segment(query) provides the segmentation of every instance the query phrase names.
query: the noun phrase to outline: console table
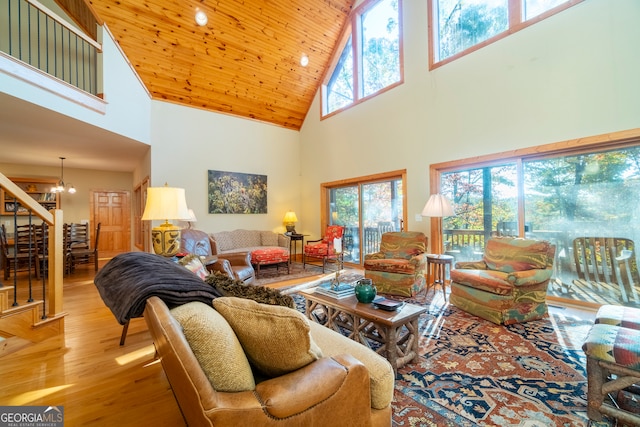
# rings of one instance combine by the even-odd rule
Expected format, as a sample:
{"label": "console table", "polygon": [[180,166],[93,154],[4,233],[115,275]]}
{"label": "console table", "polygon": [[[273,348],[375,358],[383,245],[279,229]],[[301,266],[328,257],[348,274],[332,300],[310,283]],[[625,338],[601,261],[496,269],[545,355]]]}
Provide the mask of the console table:
{"label": "console table", "polygon": [[410,362],[417,362],[419,358],[418,342],[420,337],[418,325],[419,316],[427,311],[426,307],[406,303],[400,310],[390,312],[375,308],[372,304],[359,303],[354,295],[342,299],[338,299],[315,292],[315,288],[299,290],[306,302],[306,316],[311,320],[321,324],[342,334],[348,333],[348,337],[370,348],[387,359],[395,371]]}

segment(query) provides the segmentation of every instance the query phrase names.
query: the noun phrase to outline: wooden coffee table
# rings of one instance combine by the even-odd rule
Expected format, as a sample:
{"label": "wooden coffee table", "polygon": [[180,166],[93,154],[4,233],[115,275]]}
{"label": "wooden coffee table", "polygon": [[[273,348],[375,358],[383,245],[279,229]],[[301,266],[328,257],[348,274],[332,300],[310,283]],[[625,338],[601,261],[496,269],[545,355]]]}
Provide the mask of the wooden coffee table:
{"label": "wooden coffee table", "polygon": [[312,320],[345,335],[354,340],[372,349],[387,359],[391,364],[396,374],[398,369],[410,362],[417,362],[419,358],[418,349],[419,334],[418,323],[419,316],[428,308],[406,303],[400,310],[390,312],[375,308],[372,304],[359,303],[354,295],[346,298],[338,299],[314,292],[315,288],[298,291],[306,299],[306,316]]}

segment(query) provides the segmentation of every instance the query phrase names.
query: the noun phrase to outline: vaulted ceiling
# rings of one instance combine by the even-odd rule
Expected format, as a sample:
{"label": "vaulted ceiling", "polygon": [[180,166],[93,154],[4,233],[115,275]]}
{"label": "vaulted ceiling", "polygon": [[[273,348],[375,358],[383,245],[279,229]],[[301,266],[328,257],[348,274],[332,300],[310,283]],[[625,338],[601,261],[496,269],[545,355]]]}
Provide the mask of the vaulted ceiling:
{"label": "vaulted ceiling", "polygon": [[[300,129],[324,75],[355,0],[125,0],[86,0],[100,24],[104,22],[153,98],[258,120],[293,129]],[[206,25],[198,26],[195,21],[196,11],[204,11],[209,19]],[[305,68],[299,63],[302,55],[308,55],[309,63]]]}

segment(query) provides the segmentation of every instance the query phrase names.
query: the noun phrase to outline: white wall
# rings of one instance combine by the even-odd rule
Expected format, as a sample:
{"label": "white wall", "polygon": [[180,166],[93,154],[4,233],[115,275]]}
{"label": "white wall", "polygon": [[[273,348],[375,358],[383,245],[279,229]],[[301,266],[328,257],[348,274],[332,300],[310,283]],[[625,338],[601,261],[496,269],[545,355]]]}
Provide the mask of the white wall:
{"label": "white wall", "polygon": [[[299,159],[299,132],[257,122],[154,100],[152,108],[151,186],[161,186],[166,182],[171,186],[185,188],[188,206],[195,211],[198,221],[194,227],[210,232],[232,230],[237,228],[267,230],[285,232],[282,220],[288,209],[299,210],[299,202],[301,166]],[[208,214],[207,191],[208,170],[214,170],[267,175],[268,193],[268,214]]]}
{"label": "white wall", "polygon": [[[96,126],[147,144],[150,140],[150,107],[151,101],[145,89],[135,75],[113,40],[109,35],[105,34],[102,41],[103,51],[103,84],[106,106],[106,110],[104,114],[95,111],[28,82],[14,77],[9,74],[0,72],[0,91],[43,107]],[[83,96],[79,91],[78,98],[82,100]]]}
{"label": "white wall", "polygon": [[588,0],[539,23],[433,71],[428,71],[427,14],[425,1],[404,0],[405,81],[403,85],[323,121],[319,119],[319,97],[315,99],[301,132],[302,184],[300,217],[305,218],[304,231],[318,237],[320,232],[319,183],[405,168],[408,172],[408,229],[428,232],[427,221],[415,222],[415,215],[420,212],[429,195],[428,174],[430,164],[640,127],[640,56],[637,51],[640,44],[640,2],[633,0]]}

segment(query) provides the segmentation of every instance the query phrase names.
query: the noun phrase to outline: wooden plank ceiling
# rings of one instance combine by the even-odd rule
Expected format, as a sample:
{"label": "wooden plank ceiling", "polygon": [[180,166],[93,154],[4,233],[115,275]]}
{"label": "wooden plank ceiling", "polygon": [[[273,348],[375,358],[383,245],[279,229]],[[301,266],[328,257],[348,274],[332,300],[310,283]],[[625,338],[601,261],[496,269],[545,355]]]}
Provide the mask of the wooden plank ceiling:
{"label": "wooden plank ceiling", "polygon": [[[153,98],[258,120],[293,129],[300,129],[324,74],[355,0],[125,0],[86,0],[100,24],[105,23]],[[208,23],[200,28],[195,22],[196,10],[203,10],[208,15]],[[302,53],[309,56],[309,64],[306,68],[299,64]]]}

